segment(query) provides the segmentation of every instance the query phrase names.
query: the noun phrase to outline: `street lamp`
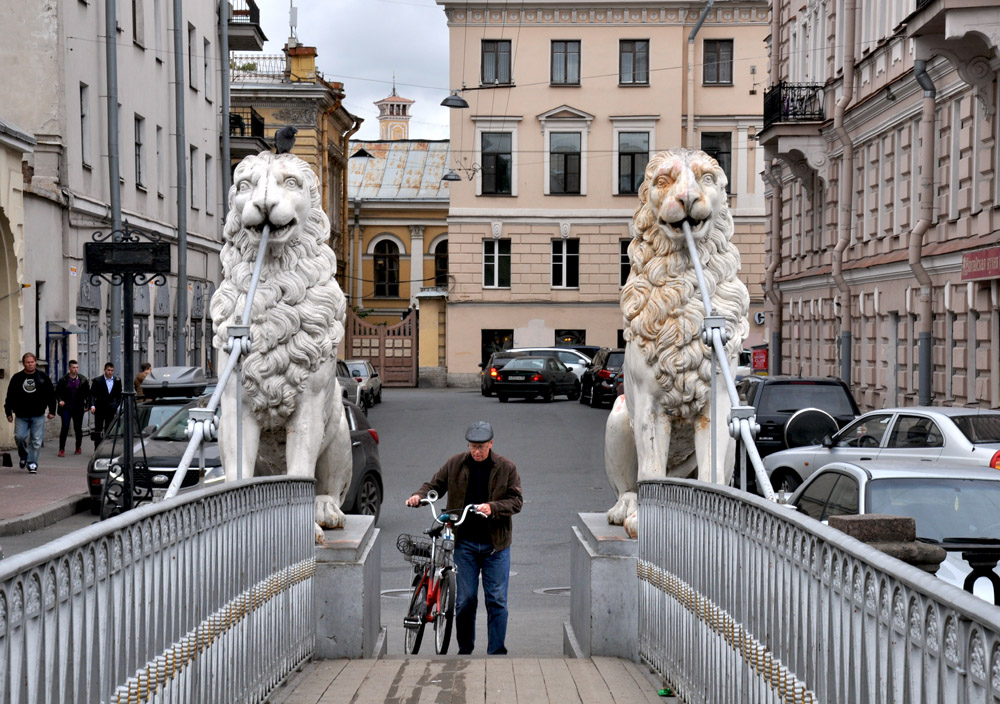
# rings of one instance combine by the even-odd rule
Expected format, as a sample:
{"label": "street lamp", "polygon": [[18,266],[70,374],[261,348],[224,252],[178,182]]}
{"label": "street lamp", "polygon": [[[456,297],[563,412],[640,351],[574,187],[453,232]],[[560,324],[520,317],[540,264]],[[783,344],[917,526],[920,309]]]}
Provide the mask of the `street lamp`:
{"label": "street lamp", "polygon": [[457,172],[461,171],[464,176],[470,181],[474,179],[476,174],[483,169],[479,164],[473,162],[470,166],[462,163],[458,163],[452,168],[442,177],[442,181],[456,182],[462,180],[462,176]]}
{"label": "street lamp", "polygon": [[452,89],[450,95],[441,102],[442,106],[455,109],[461,109],[470,108],[469,104],[459,93],[470,91],[483,90],[488,90],[500,88],[514,88],[514,83],[502,83],[495,81],[494,83],[477,86],[469,87],[463,82],[462,87],[458,89]]}

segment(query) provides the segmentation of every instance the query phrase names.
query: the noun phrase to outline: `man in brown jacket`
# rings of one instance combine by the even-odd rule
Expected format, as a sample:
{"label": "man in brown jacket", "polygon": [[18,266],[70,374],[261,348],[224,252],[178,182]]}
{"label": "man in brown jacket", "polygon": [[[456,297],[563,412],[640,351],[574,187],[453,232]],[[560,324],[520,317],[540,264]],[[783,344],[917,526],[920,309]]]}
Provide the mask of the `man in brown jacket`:
{"label": "man in brown jacket", "polygon": [[468,504],[474,504],[483,517],[470,513],[463,524],[456,528],[456,542],[454,554],[457,571],[456,635],[460,654],[471,654],[474,648],[476,615],[480,572],[487,611],[487,653],[493,655],[507,654],[505,640],[508,614],[507,602],[512,534],[512,516],[521,510],[523,501],[520,478],[514,464],[509,460],[492,452],[493,430],[489,422],[479,421],[468,428],[466,434],[469,450],[450,458],[431,479],[406,501],[407,506],[416,507],[432,488],[440,495],[448,492],[446,510],[460,509]]}

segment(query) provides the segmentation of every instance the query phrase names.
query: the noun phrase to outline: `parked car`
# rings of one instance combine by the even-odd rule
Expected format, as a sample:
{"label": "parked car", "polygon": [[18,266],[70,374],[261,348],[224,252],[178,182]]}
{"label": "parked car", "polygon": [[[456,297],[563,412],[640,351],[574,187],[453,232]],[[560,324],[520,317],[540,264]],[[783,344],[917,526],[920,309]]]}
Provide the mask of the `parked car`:
{"label": "parked car", "polygon": [[[379,435],[371,426],[361,408],[346,399],[342,399],[352,440],[352,478],[342,508],[346,512],[378,517],[384,493],[378,447]],[[190,408],[207,406],[209,397],[202,398],[189,403],[172,417],[148,440],[143,443],[154,490],[154,498],[162,497],[173,478],[188,443],[185,433]],[[183,491],[224,481],[225,475],[217,442],[205,442],[204,447],[206,471],[202,477],[197,454],[182,484]],[[137,442],[133,451],[136,457],[142,457],[142,446]]]}
{"label": "parked car", "polygon": [[793,448],[774,453],[764,459],[764,465],[775,489],[783,488],[790,493],[819,468],[833,461],[855,461],[864,462],[887,459],[906,459],[957,466],[1000,469],[1000,411],[944,407],[912,407],[908,408],[892,408],[866,413],[834,435],[823,439],[822,444]]}
{"label": "parked car", "polygon": [[382,381],[379,374],[370,361],[362,359],[345,360],[350,373],[361,388],[361,393],[366,399],[367,407],[371,407],[382,401]]}
{"label": "parked car", "polygon": [[336,364],[337,374],[337,378],[342,390],[343,397],[360,407],[366,416],[367,414],[367,397],[362,394],[362,387],[351,373],[346,363],[342,360],[338,359]]}
{"label": "parked car", "polygon": [[510,349],[509,352],[532,356],[554,357],[564,363],[580,380],[585,370],[591,365],[591,359],[586,355],[571,348],[565,347],[525,347]]}
{"label": "parked car", "polygon": [[618,374],[623,368],[626,350],[618,348],[613,349],[604,347],[599,350],[594,357],[591,364],[585,371],[581,379],[581,390],[580,403],[586,403],[595,408],[605,404],[611,405],[617,397],[617,388],[616,379]]}
{"label": "parked car", "polygon": [[580,396],[580,381],[568,367],[555,357],[541,357],[527,356],[511,360],[499,373],[494,384],[494,389],[500,402],[506,402],[512,397],[532,398],[538,396],[550,403],[554,396],[564,394],[572,401]]}
{"label": "parked car", "polygon": [[568,347],[585,355],[592,360],[593,360],[596,355],[602,348],[601,346],[593,345],[569,345]]}
{"label": "parked car", "polygon": [[[949,553],[937,572],[938,577],[961,588],[972,569],[964,554],[980,551],[996,553],[1000,546],[1000,473],[993,469],[963,467],[942,462],[928,465],[912,461],[891,460],[866,463],[834,461],[813,474],[792,496],[787,504],[804,514],[824,522],[835,515],[881,514],[910,517],[915,520],[917,540],[942,546]],[[972,591],[978,597],[994,602],[997,597],[987,579],[979,578]]]}
{"label": "parked car", "polygon": [[499,371],[510,361],[518,357],[523,356],[521,353],[513,353],[509,351],[499,351],[491,354],[489,360],[484,364],[480,364],[481,374],[481,392],[483,396],[490,397],[493,393],[493,386]]}

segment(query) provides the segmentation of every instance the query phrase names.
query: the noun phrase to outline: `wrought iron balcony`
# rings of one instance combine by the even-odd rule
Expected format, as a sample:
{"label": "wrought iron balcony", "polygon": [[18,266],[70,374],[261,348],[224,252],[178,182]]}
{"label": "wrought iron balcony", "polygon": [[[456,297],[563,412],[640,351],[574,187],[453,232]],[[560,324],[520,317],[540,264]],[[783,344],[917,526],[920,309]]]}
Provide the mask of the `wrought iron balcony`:
{"label": "wrought iron balcony", "polygon": [[824,121],[823,104],[823,84],[799,84],[780,82],[765,92],[763,109],[764,115],[764,130],[776,123],[814,121]]}
{"label": "wrought iron balcony", "polygon": [[234,107],[230,108],[229,127],[230,137],[246,137],[265,138],[265,125],[263,117],[252,107]]}
{"label": "wrought iron balcony", "polygon": [[229,29],[229,45],[231,50],[240,51],[261,51],[266,38],[260,27],[260,11],[255,0],[230,0]]}

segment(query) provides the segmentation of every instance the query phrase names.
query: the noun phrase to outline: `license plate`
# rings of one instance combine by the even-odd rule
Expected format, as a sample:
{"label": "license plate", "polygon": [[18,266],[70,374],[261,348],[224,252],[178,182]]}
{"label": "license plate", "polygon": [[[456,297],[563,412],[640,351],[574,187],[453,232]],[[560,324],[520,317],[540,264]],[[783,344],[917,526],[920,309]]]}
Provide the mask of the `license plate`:
{"label": "license plate", "polygon": [[509,382],[510,381],[523,381],[525,378],[525,376],[519,375],[512,375],[508,377]]}

